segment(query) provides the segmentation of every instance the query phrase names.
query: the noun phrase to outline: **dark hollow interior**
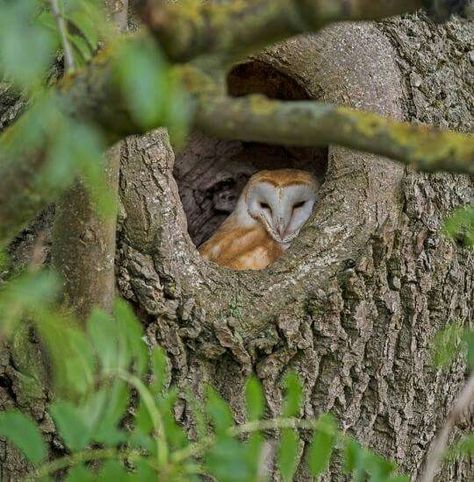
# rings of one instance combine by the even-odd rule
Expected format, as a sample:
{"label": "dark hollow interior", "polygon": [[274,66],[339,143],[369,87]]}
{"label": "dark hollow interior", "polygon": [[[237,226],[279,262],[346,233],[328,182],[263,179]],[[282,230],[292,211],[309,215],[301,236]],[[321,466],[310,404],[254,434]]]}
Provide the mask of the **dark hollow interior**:
{"label": "dark hollow interior", "polygon": [[[196,132],[191,135],[184,150],[178,154],[175,165],[174,176],[177,182],[184,210],[187,217],[189,234],[197,247],[207,240],[232,211],[243,188],[251,175],[263,169],[295,168],[310,171],[322,181],[326,170],[328,153],[326,148],[307,148],[215,139]],[[263,94],[270,98],[285,100],[301,100],[310,99],[303,87],[290,77],[280,72],[268,64],[258,61],[252,61],[233,68],[228,77],[228,90],[230,95],[239,96],[255,93]]]}

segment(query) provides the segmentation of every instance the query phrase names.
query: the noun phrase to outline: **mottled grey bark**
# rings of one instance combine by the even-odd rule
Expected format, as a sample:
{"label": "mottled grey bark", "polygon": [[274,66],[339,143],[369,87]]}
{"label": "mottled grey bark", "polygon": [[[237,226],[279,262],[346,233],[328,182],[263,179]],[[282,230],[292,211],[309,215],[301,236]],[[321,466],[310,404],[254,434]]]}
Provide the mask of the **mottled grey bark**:
{"label": "mottled grey bark", "polygon": [[[454,208],[474,200],[473,183],[468,177],[448,175],[424,175],[408,171],[388,161],[331,146],[322,199],[312,220],[284,258],[269,269],[255,273],[228,271],[201,260],[187,233],[185,214],[178,199],[178,187],[172,175],[174,156],[163,130],[147,136],[128,140],[121,176],[123,207],[119,281],[122,294],[136,304],[146,320],[150,340],[165,347],[173,363],[173,381],[183,392],[176,416],[193,432],[184,391],[187,387],[200,396],[206,383],[213,383],[232,405],[238,421],[243,420],[242,389],[248,373],[256,373],[265,387],[268,416],[279,414],[282,395],[281,379],[289,369],[295,369],[305,381],[305,399],[301,415],[311,417],[329,409],[337,415],[340,425],[379,453],[394,458],[414,479],[420,475],[425,455],[452,402],[465,380],[465,366],[459,361],[447,372],[439,372],[431,366],[430,343],[437,331],[453,321],[473,323],[473,252],[454,244],[441,234],[442,219]],[[412,17],[379,25],[372,24],[335,26],[316,36],[302,37],[269,50],[247,65],[247,73],[261,70],[263,64],[279,78],[288,76],[300,86],[299,95],[348,104],[400,118],[426,120],[468,131],[472,117],[462,104],[471,91],[465,61],[469,61],[467,40],[462,38],[473,24],[456,21],[442,28]],[[200,243],[223,217],[248,175],[270,160],[268,154],[278,148],[251,146],[254,155],[265,157],[260,164],[253,157],[240,165],[250,146],[204,139],[197,133],[174,167],[194,240]],[[460,462],[447,470],[439,480],[468,480],[473,474],[472,464]],[[326,480],[345,480],[335,464]],[[435,102],[435,98],[458,99],[455,106]],[[435,88],[420,89],[415,74]],[[289,154],[286,166],[306,164],[303,158],[293,163]],[[311,480],[301,466],[297,480]],[[245,90],[245,77],[230,87]],[[447,81],[456,77],[456,91]],[[307,151],[307,165],[315,154]]]}

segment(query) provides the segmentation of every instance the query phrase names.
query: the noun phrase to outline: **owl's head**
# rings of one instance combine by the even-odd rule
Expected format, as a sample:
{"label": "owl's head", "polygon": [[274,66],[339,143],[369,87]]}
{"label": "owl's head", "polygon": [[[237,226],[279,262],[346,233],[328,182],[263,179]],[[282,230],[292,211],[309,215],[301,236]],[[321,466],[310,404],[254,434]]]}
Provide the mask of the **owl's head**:
{"label": "owl's head", "polygon": [[287,245],[297,236],[301,228],[311,215],[316,201],[320,183],[308,172],[294,169],[282,169],[280,170],[263,170],[252,176],[246,186],[241,199],[246,205],[248,215],[256,221],[262,224],[268,233],[276,242]]}

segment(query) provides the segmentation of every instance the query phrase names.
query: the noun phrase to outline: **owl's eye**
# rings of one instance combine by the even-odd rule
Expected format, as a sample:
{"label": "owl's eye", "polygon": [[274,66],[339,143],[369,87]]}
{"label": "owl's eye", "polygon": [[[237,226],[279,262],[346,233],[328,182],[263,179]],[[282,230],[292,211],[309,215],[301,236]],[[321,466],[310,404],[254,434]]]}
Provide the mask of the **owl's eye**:
{"label": "owl's eye", "polygon": [[305,205],[306,201],[303,201],[299,202],[293,205],[293,209],[297,209],[303,207]]}
{"label": "owl's eye", "polygon": [[260,206],[262,209],[266,209],[271,211],[271,209],[270,205],[264,202],[260,202]]}

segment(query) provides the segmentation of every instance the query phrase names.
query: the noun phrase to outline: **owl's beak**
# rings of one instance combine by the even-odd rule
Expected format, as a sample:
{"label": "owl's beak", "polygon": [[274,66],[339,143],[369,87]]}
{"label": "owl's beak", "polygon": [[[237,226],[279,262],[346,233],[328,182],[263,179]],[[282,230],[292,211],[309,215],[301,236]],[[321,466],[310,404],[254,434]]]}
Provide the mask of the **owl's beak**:
{"label": "owl's beak", "polygon": [[279,236],[282,241],[283,241],[286,228],[283,222],[281,222],[277,224],[276,229]]}

